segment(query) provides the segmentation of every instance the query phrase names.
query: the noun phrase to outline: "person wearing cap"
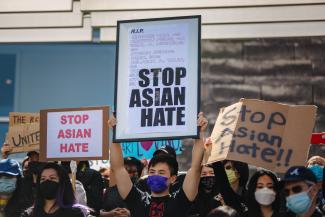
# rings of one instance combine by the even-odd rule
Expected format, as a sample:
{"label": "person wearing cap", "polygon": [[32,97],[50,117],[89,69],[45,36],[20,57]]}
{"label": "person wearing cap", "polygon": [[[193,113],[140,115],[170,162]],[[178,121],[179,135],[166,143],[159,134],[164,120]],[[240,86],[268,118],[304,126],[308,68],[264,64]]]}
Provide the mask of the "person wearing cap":
{"label": "person wearing cap", "polygon": [[317,207],[316,201],[316,197],[319,187],[316,185],[317,181],[315,175],[311,171],[305,167],[301,166],[294,166],[289,168],[285,174],[283,180],[282,178],[281,183],[286,199],[286,205],[288,209],[288,212],[286,216],[291,217],[318,217],[323,216]]}
{"label": "person wearing cap", "polygon": [[139,179],[142,173],[144,166],[141,162],[141,161],[137,159],[134,157],[128,157],[124,158],[124,166],[128,173],[131,179],[132,183],[136,183]]}
{"label": "person wearing cap", "polygon": [[321,213],[325,214],[325,202],[323,186],[324,186],[323,177],[324,172],[325,160],[323,157],[319,156],[312,156],[307,162],[307,168],[313,172],[317,180],[317,184],[320,190],[318,191],[317,196],[317,202],[319,209],[323,212]]}
{"label": "person wearing cap", "polygon": [[0,217],[18,217],[25,208],[20,202],[21,180],[21,169],[18,162],[14,160],[10,159],[5,159],[0,161]]}

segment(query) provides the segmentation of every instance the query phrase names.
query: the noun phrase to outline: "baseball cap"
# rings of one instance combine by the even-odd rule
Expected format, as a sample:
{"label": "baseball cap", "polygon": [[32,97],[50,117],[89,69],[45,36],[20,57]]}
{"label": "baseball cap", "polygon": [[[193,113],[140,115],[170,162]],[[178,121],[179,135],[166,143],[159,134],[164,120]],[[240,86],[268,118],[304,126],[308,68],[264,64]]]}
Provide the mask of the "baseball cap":
{"label": "baseball cap", "polygon": [[124,164],[127,165],[135,165],[137,168],[138,173],[140,173],[141,175],[144,166],[141,162],[141,161],[134,157],[127,157],[125,158],[124,159]]}
{"label": "baseball cap", "polygon": [[8,175],[15,176],[21,175],[22,172],[19,164],[16,160],[10,159],[4,159],[0,161],[0,174],[4,174]]}
{"label": "baseball cap", "polygon": [[176,158],[176,153],[175,149],[171,146],[167,146],[169,145],[162,147],[156,150],[153,154],[153,156],[155,156],[160,153],[168,154],[169,155],[175,158]]}
{"label": "baseball cap", "polygon": [[34,154],[40,155],[39,154],[37,151],[29,151],[28,153],[27,151],[27,156],[30,157]]}
{"label": "baseball cap", "polygon": [[290,167],[285,174],[281,182],[282,185],[287,182],[304,181],[309,181],[314,183],[318,183],[317,182],[316,178],[312,171],[303,166],[292,166],[294,167]]}

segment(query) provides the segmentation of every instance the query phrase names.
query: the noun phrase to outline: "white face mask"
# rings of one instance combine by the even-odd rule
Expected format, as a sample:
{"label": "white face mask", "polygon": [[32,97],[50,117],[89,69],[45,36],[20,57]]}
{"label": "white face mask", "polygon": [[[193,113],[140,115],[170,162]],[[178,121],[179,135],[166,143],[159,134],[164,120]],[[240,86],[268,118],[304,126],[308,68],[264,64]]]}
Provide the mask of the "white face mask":
{"label": "white face mask", "polygon": [[262,205],[268,206],[268,205],[272,204],[275,199],[276,193],[272,190],[266,187],[264,187],[264,188],[256,190],[255,194],[255,198],[258,203]]}

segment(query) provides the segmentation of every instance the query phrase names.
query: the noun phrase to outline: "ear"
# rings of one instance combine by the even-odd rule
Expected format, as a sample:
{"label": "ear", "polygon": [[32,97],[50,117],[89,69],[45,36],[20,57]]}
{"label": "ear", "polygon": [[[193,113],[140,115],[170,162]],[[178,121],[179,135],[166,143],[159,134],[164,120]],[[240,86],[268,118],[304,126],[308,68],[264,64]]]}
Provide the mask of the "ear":
{"label": "ear", "polygon": [[177,177],[176,175],[172,175],[170,178],[170,183],[172,184],[176,181]]}

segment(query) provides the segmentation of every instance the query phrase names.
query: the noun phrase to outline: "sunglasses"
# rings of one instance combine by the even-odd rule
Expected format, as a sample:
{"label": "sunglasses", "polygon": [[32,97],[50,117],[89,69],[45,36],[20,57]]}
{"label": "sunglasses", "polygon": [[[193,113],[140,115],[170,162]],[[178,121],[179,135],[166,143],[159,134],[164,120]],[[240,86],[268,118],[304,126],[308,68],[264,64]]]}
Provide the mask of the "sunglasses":
{"label": "sunglasses", "polygon": [[293,194],[297,194],[303,191],[303,187],[300,185],[296,185],[298,186],[295,186],[291,188],[285,188],[284,191],[285,196],[288,197],[290,194],[291,191]]}

